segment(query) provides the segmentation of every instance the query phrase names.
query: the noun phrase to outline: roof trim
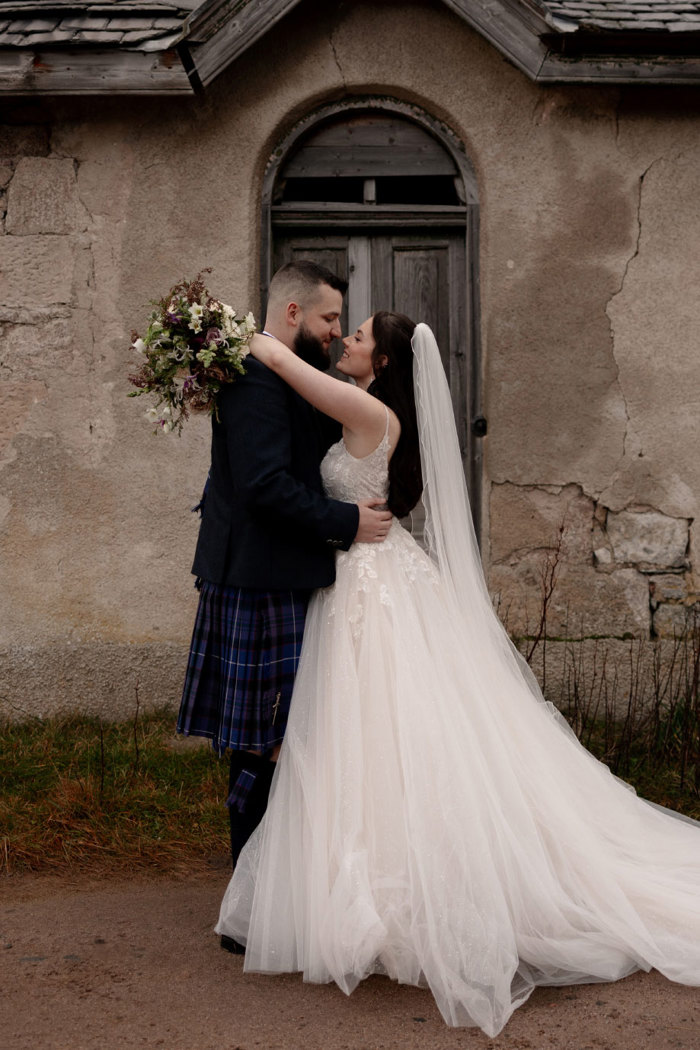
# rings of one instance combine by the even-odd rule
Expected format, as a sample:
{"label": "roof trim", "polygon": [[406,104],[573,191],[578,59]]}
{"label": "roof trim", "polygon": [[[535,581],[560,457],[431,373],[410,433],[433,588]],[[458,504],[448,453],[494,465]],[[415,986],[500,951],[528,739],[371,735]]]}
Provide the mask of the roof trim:
{"label": "roof trim", "polygon": [[[197,0],[130,0],[109,4],[95,0],[42,0],[21,4],[0,0],[0,22],[23,10],[27,30],[6,33],[4,47],[0,31],[0,93],[22,95],[49,94],[191,94],[203,89],[299,4],[302,0],[208,0],[191,10]],[[639,28],[609,28],[586,11],[586,0],[576,0],[575,6],[557,0],[444,0],[445,5],[494,46],[503,56],[536,83],[637,83],[696,84],[700,82],[700,4],[675,4],[673,0],[647,0],[659,13],[667,2],[666,22],[639,22]],[[50,11],[81,11],[88,28],[77,31],[72,39],[48,29],[43,37],[39,25]],[[117,21],[127,13],[135,22],[143,18],[143,31],[115,35],[92,18],[106,20],[110,9]],[[155,15],[170,11],[174,15],[173,31],[157,32]],[[698,14],[680,14],[690,6],[698,8]],[[25,17],[31,9],[35,19]]]}

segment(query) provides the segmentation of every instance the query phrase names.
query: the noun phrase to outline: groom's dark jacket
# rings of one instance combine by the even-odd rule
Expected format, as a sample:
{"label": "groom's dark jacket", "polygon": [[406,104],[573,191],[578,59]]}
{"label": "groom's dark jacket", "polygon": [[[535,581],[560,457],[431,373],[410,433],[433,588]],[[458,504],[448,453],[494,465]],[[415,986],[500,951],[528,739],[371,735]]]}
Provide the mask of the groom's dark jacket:
{"label": "groom's dark jacket", "polygon": [[218,419],[212,418],[211,468],[192,573],[214,584],[272,590],[293,588],[308,589],[330,585],[335,580],[335,549],[349,549],[357,532],[359,513],[357,505],[324,498],[319,464],[329,445],[341,435],[330,420],[318,413],[267,367],[251,357],[246,358],[246,375],[225,386],[218,396]]}

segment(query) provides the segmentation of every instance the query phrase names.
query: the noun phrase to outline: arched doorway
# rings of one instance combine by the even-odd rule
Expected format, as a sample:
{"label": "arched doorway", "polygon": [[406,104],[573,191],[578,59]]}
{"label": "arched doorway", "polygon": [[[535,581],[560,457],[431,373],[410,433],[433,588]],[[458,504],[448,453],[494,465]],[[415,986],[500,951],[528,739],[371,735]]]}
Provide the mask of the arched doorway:
{"label": "arched doorway", "polygon": [[451,131],[414,107],[390,99],[359,99],[326,107],[301,122],[275,151],[266,171],[263,190],[262,290],[264,299],[271,273],[285,262],[310,257],[350,281],[342,322],[344,331],[352,331],[376,309],[395,309],[428,323],[435,330],[449,381],[477,534],[480,526],[482,438],[486,428],[481,414],[478,306],[478,199],[475,175],[460,143]]}

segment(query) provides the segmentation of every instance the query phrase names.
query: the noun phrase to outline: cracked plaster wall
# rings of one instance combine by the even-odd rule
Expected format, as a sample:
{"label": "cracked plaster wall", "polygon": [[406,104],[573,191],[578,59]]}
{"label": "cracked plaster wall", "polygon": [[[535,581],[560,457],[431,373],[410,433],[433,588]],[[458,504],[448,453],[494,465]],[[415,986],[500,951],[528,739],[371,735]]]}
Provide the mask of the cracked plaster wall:
{"label": "cracked plaster wall", "polygon": [[[211,265],[211,289],[237,306],[258,306],[259,194],[266,159],[293,122],[329,99],[384,92],[417,104],[447,123],[462,140],[478,174],[481,203],[481,305],[485,411],[490,423],[485,448],[485,557],[492,587],[517,628],[533,615],[539,568],[564,513],[568,522],[555,612],[560,628],[575,620],[581,632],[644,637],[694,600],[698,590],[697,530],[700,459],[695,455],[700,379],[694,360],[700,316],[698,241],[698,93],[692,90],[534,86],[443,5],[416,3],[349,4],[308,0],[215,82],[202,99],[10,101],[0,133],[0,212],[6,212],[0,241],[3,409],[0,419],[0,528],[2,536],[1,693],[8,712],[45,714],[74,706],[118,716],[130,709],[137,679],[144,703],[176,702],[197,598],[188,575],[198,525],[188,509],[197,500],[209,460],[207,420],[192,421],[181,439],[156,440],[143,420],[143,403],[125,398],[129,332],[145,318],[146,304],[181,276]],[[687,542],[682,565],[616,559],[607,524],[623,511],[633,512],[639,547],[655,513],[673,520]]]}

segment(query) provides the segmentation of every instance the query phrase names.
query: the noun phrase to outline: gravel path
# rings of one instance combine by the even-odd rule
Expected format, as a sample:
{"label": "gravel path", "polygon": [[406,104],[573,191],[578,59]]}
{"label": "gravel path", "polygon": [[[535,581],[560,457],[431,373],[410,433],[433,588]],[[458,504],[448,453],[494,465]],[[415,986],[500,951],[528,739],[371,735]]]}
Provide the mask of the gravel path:
{"label": "gravel path", "polygon": [[655,973],[635,975],[617,984],[537,990],[495,1040],[476,1030],[446,1028],[429,993],[375,977],[365,982],[348,999],[334,986],[307,985],[296,975],[268,977],[242,974],[242,960],[221,951],[212,930],[228,875],[223,867],[204,876],[69,880],[52,877],[9,877],[0,882],[0,983],[1,993],[0,1046],[5,1050],[81,1050],[162,1047],[166,1050],[348,1050],[542,1050],[700,1050],[700,990],[673,985]]}

